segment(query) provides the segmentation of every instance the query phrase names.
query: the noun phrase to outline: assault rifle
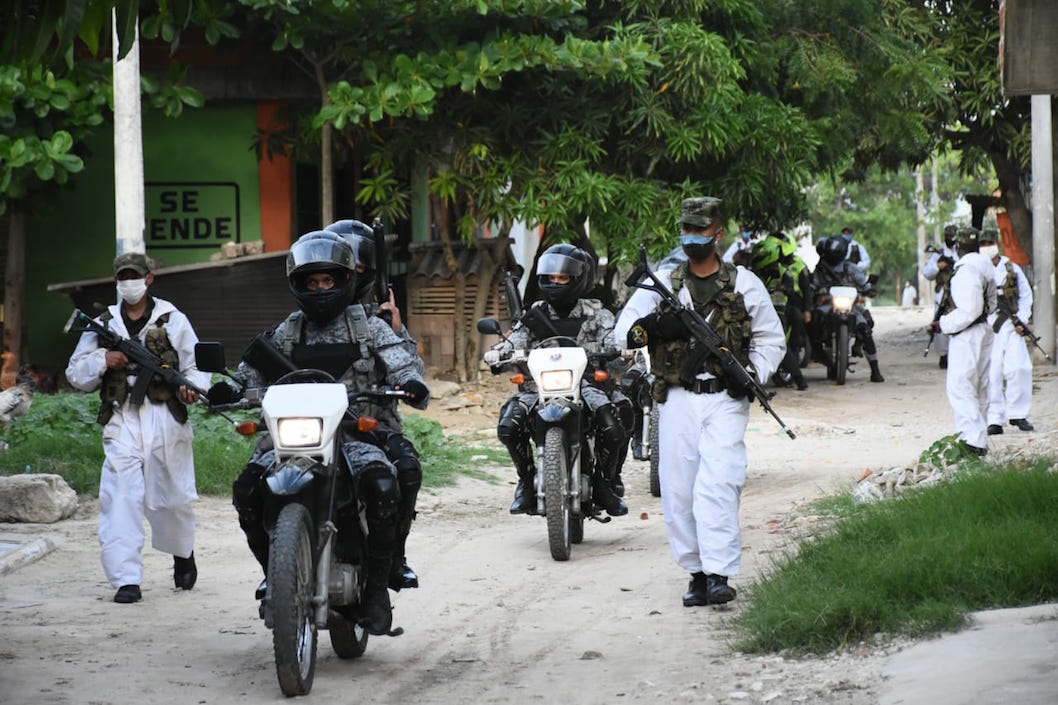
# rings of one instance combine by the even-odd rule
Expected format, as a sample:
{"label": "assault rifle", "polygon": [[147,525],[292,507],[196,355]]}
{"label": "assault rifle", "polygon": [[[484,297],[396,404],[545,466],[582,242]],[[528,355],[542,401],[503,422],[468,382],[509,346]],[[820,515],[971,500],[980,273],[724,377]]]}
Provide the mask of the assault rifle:
{"label": "assault rifle", "polygon": [[[795,435],[784,423],[769,404],[770,395],[757,380],[754,374],[747,370],[736,358],[713,327],[692,308],[684,306],[672,291],[667,288],[649,267],[645,246],[640,247],[640,263],[626,280],[626,285],[651,291],[659,295],[664,303],[668,306],[690,332],[694,339],[704,347],[707,352],[718,360],[726,377],[739,388],[744,389],[752,398],[757,400],[768,414],[772,416],[790,438],[795,439]],[[653,284],[646,284],[642,281],[645,277],[650,279]]]}
{"label": "assault rifle", "polygon": [[[390,298],[390,283],[388,277],[388,260],[386,250],[384,227],[382,220],[376,216],[371,225],[374,237],[375,249],[376,297],[380,306],[389,302]],[[378,315],[388,323],[392,324],[392,317],[389,311],[384,311]]]}
{"label": "assault rifle", "polygon": [[127,357],[130,363],[128,372],[136,376],[136,381],[130,392],[129,401],[134,405],[142,405],[149,383],[155,374],[160,375],[165,382],[175,388],[184,386],[204,400],[207,392],[199,388],[177,370],[167,364],[137,339],[125,338],[110,329],[107,324],[101,324],[80,310],[76,308],[65,327],[64,332],[92,332],[96,334],[102,346],[109,350],[119,351]]}
{"label": "assault rifle", "polygon": [[509,269],[505,273],[504,286],[510,317],[512,323],[520,318],[523,312],[523,303],[518,286],[519,276]]}
{"label": "assault rifle", "polygon": [[1038,351],[1042,353],[1045,359],[1049,362],[1054,362],[1047,352],[1039,343],[1039,338],[1026,323],[1022,322],[1011,308],[1007,301],[1004,297],[1000,296],[997,299],[997,307],[1000,313],[1007,316],[1015,328],[1021,327],[1023,331],[1022,335],[1031,342]]}

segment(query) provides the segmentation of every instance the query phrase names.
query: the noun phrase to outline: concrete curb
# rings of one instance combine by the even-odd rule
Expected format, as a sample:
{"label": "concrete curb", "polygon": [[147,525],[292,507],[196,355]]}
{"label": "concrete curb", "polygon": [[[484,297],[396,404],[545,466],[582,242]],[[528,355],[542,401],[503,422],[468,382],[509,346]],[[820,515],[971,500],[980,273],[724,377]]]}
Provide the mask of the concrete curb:
{"label": "concrete curb", "polygon": [[28,539],[22,537],[0,536],[0,541],[8,541],[20,543],[18,547],[0,556],[0,576],[4,575],[41,558],[55,549],[54,543],[46,537],[39,537]]}

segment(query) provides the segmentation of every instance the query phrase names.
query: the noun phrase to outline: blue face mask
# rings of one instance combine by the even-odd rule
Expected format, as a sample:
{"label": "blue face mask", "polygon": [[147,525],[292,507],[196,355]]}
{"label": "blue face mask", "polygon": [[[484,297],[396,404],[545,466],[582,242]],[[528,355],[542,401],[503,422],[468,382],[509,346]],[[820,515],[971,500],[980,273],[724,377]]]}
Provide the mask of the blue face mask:
{"label": "blue face mask", "polygon": [[715,237],[692,234],[681,233],[680,238],[682,249],[689,259],[695,261],[704,261],[713,253]]}
{"label": "blue face mask", "polygon": [[852,238],[852,234],[842,234],[841,237],[847,242],[851,242]]}

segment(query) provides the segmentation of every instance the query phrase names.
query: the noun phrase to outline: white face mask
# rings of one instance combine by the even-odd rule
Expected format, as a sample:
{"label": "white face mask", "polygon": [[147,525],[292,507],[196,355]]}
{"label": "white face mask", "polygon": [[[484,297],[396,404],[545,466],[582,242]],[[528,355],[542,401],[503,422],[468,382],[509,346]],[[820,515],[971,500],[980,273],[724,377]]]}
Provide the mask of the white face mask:
{"label": "white face mask", "polygon": [[117,291],[119,299],[129,304],[135,304],[142,300],[146,294],[147,285],[144,277],[139,279],[121,280],[117,281]]}
{"label": "white face mask", "polygon": [[999,254],[999,250],[998,245],[981,246],[978,251],[983,255],[990,260],[995,259]]}

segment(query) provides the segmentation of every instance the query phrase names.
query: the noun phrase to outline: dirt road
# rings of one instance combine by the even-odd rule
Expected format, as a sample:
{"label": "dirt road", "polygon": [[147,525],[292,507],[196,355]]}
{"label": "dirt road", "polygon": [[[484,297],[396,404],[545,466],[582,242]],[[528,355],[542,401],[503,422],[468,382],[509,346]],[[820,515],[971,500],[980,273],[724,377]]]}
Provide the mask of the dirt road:
{"label": "dirt road", "polygon": [[[401,638],[372,638],[364,657],[350,662],[337,659],[322,633],[312,699],[319,702],[428,703],[714,703],[874,703],[885,657],[901,645],[853,645],[841,654],[815,659],[732,654],[727,619],[739,609],[683,608],[679,599],[687,584],[669,553],[659,499],[649,496],[646,464],[629,460],[625,473],[630,515],[607,524],[589,523],[569,562],[551,560],[542,518],[508,516],[513,474],[505,467],[484,468],[498,476],[494,483],[471,480],[425,494],[409,546],[410,561],[421,575],[422,587],[395,596],[395,622],[407,630]],[[98,563],[96,504],[87,500],[74,519],[46,526],[8,525],[3,532],[48,536],[58,547],[45,558],[0,578],[0,703],[124,704],[128,702],[202,704],[283,702],[273,669],[270,632],[259,622],[252,594],[260,578],[226,498],[206,498],[197,505],[199,583],[191,593],[172,590],[171,559],[148,548],[142,603],[115,605]],[[809,500],[851,488],[866,470],[910,463],[936,439],[954,430],[935,356],[921,358],[930,311],[875,309],[885,384],[870,384],[862,361],[844,388],[827,382],[822,367],[809,368],[807,392],[781,390],[772,404],[799,438],[792,442],[757,408],[749,426],[750,473],[743,501],[744,572],[731,582],[738,589],[750,584],[806,522]],[[440,402],[429,412],[455,433],[491,435],[496,405],[507,392],[495,382],[465,392],[483,394],[487,405],[443,412]],[[1049,368],[1037,372],[1033,419],[1040,435],[1055,432],[1055,375]],[[1024,443],[1031,435],[1010,430],[996,444]]]}

